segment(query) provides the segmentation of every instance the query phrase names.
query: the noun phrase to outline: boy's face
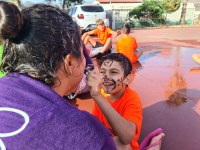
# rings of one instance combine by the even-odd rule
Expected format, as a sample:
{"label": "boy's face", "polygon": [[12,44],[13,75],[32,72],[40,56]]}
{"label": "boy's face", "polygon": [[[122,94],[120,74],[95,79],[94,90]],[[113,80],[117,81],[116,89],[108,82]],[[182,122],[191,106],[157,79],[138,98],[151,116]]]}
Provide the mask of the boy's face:
{"label": "boy's face", "polygon": [[102,64],[100,69],[100,73],[102,78],[102,83],[104,91],[108,94],[114,94],[120,91],[124,90],[127,84],[125,80],[124,73],[124,72],[119,62],[110,60],[105,60]]}
{"label": "boy's face", "polygon": [[104,25],[99,24],[98,26],[97,24],[97,28],[101,30],[102,31],[106,30],[105,29],[105,25],[103,24]]}

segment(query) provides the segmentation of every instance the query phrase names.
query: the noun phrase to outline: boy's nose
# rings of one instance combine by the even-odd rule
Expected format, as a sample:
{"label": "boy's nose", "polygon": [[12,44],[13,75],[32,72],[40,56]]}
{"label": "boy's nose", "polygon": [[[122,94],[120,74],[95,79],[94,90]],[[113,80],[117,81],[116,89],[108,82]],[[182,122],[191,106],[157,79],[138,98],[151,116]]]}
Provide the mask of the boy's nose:
{"label": "boy's nose", "polygon": [[110,76],[108,72],[105,72],[104,76],[102,77],[105,79],[109,79]]}

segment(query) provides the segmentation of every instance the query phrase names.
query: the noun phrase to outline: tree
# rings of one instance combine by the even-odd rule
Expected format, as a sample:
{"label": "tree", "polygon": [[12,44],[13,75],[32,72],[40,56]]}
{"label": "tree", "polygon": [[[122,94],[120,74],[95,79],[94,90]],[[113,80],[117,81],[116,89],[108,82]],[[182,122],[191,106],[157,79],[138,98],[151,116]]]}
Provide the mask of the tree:
{"label": "tree", "polygon": [[137,7],[133,9],[129,12],[129,16],[130,20],[132,18],[137,19],[141,21],[146,20],[147,22],[151,21],[156,22],[160,22],[158,23],[162,22],[165,17],[164,16],[165,12],[166,14],[166,6],[164,2],[163,1],[155,0],[144,0],[142,4]]}
{"label": "tree", "polygon": [[179,23],[182,24],[186,23],[185,22],[186,13],[187,5],[187,0],[182,0],[182,10],[180,19]]}
{"label": "tree", "polygon": [[[65,10],[65,8],[69,8],[70,7],[72,3],[77,3],[82,4],[83,0],[59,0],[62,6],[62,9]],[[54,2],[57,0],[47,0],[45,1],[50,2],[54,1]]]}
{"label": "tree", "polygon": [[166,7],[167,13],[171,13],[174,12],[180,8],[181,0],[164,0]]}

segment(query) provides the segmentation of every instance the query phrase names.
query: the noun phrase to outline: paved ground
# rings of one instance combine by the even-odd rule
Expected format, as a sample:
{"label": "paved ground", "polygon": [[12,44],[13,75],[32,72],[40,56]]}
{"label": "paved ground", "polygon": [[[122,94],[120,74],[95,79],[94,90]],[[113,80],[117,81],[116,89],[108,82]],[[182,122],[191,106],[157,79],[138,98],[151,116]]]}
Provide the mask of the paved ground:
{"label": "paved ground", "polygon": [[[144,53],[139,60],[140,61],[133,66],[136,70],[135,77],[130,86],[133,89],[140,95],[143,107],[143,126],[139,142],[151,131],[159,127],[163,129],[166,135],[163,141],[162,150],[200,150],[200,81],[200,66],[193,61],[191,57],[193,53],[200,53],[200,27],[196,26],[194,27],[168,28],[158,29],[134,30],[134,35],[138,42],[139,46],[144,52]],[[79,108],[90,112],[92,107],[93,101],[88,97],[78,100]],[[115,44],[115,39],[113,42],[113,48]],[[82,100],[86,98],[86,100]]]}
{"label": "paved ground", "polygon": [[194,27],[189,27],[171,28],[151,29],[143,30],[134,30],[133,33],[135,36],[138,42],[138,43],[143,44],[148,44],[148,45],[152,43],[160,43],[168,45],[184,47],[196,48],[200,48],[200,26],[192,26]]}
{"label": "paved ground", "polygon": [[143,30],[136,30],[135,34],[141,47],[145,52],[143,56],[140,60],[142,67],[136,74],[136,77],[133,83],[133,88],[140,94],[143,105],[143,113],[144,117],[143,122],[143,127],[140,140],[144,138],[145,135],[154,129],[160,127],[164,129],[166,136],[164,139],[162,149],[165,150],[200,150],[200,136],[200,125],[199,127],[200,119],[200,65],[194,63],[190,56],[194,53],[200,53],[200,27],[194,27],[192,28],[171,28],[165,29]]}

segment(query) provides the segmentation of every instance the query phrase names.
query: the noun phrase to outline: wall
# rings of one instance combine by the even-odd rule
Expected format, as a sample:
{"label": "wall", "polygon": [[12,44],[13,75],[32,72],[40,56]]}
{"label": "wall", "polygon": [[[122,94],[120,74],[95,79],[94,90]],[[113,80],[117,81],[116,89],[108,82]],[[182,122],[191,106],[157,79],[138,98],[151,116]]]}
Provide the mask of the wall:
{"label": "wall", "polygon": [[140,5],[142,3],[107,3],[105,4],[101,4],[108,13],[110,17],[109,16],[110,20],[110,27],[112,27],[112,29],[117,29],[121,27],[121,25],[125,23],[126,21],[127,16],[129,11],[136,7]]}
{"label": "wall", "polygon": [[[110,27],[114,28],[112,29],[117,29],[123,24],[126,22],[127,16],[129,11],[134,8],[141,4],[142,3],[109,3],[105,4],[101,4],[104,8],[109,13],[110,17]],[[199,0],[197,4],[196,0],[195,2],[191,1],[191,2],[189,1],[187,5],[186,16],[186,20],[191,21],[191,23],[200,23],[200,21],[198,17],[200,17],[200,4]],[[167,20],[174,21],[178,22],[180,18],[182,9],[182,3],[181,6],[176,12],[169,14],[167,14]]]}
{"label": "wall", "polygon": [[[194,20],[195,16],[195,10],[194,3],[188,3],[187,6],[186,12],[186,16],[185,20],[192,20],[190,21]],[[181,3],[181,7],[175,12],[170,14],[167,14],[167,20],[175,21],[179,21],[180,17],[181,17],[182,5]]]}

